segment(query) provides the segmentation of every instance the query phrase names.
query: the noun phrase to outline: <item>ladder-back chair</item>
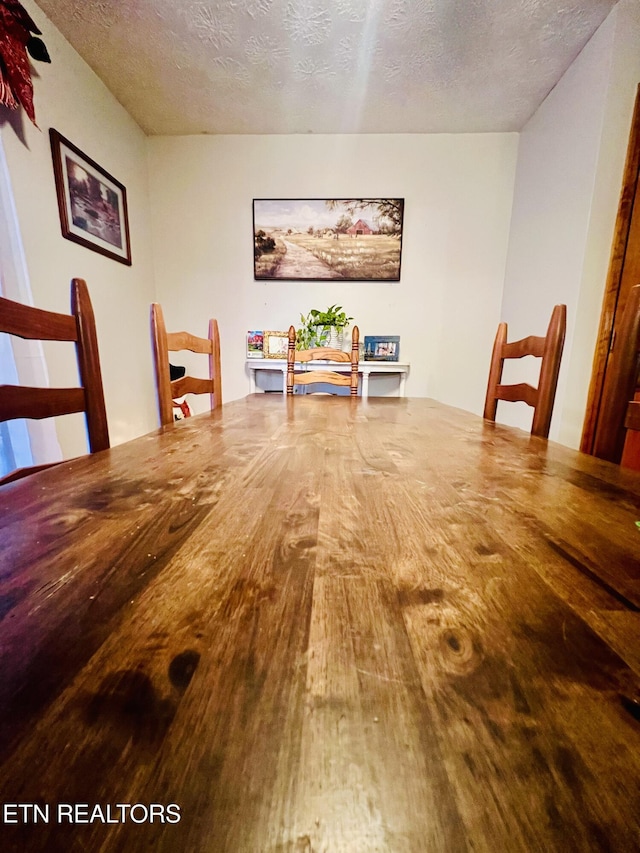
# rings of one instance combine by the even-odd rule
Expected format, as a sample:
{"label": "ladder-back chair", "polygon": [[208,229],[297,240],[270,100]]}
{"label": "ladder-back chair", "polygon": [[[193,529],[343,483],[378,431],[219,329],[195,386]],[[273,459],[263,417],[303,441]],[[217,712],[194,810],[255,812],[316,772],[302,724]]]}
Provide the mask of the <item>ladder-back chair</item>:
{"label": "ladder-back chair", "polygon": [[[81,412],[85,413],[90,453],[108,449],[110,445],[94,317],[86,281],[75,277],[71,283],[71,314],[67,315],[43,310],[0,297],[0,332],[31,340],[74,342],[81,386],[72,388],[46,388],[6,385],[0,386],[0,421],[22,418],[40,419]],[[0,485],[20,478],[57,463],[46,463],[12,471],[0,480]]]}
{"label": "ladder-back chair", "polygon": [[[353,326],[352,335],[351,353],[327,347],[320,347],[307,350],[296,350],[296,333],[293,325],[289,328],[288,339],[287,362],[287,379],[286,394],[291,396],[295,385],[307,386],[315,384],[323,384],[350,388],[350,396],[357,396],[358,392],[359,340],[359,330],[357,326]],[[316,370],[305,372],[296,372],[295,368],[297,364],[320,360],[338,363],[350,363],[350,373],[344,373],[328,370]]]}
{"label": "ladder-back chair", "polygon": [[[167,332],[161,306],[154,302],[151,306],[151,327],[158,405],[161,425],[168,425],[174,422],[174,400],[188,394],[209,394],[211,411],[222,404],[220,348],[218,325],[215,319],[210,319],[208,338],[200,338],[186,332]],[[171,382],[170,373],[169,352],[186,351],[208,355],[209,375],[207,379],[197,378],[186,375]]]}
{"label": "ladder-back chair", "polygon": [[[495,422],[498,401],[525,402],[534,409],[534,413],[531,431],[532,435],[548,438],[566,330],[566,305],[556,305],[553,310],[546,337],[530,336],[515,342],[507,343],[507,324],[503,322],[499,324],[494,344],[484,409],[484,418]],[[505,385],[501,384],[504,363],[505,359],[518,359],[528,355],[541,358],[540,374],[537,389],[527,383]]]}

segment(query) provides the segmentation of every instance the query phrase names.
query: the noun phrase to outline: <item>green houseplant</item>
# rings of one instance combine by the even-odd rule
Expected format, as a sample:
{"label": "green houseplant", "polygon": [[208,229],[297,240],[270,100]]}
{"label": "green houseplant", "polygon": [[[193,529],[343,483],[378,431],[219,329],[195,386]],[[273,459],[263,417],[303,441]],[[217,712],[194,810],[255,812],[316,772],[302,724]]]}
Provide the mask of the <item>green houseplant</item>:
{"label": "green houseplant", "polygon": [[329,306],[324,312],[316,309],[311,309],[306,317],[301,315],[302,326],[297,330],[296,345],[298,349],[307,349],[322,346],[327,346],[342,349],[344,329],[354,317],[348,317],[341,306],[336,304]]}

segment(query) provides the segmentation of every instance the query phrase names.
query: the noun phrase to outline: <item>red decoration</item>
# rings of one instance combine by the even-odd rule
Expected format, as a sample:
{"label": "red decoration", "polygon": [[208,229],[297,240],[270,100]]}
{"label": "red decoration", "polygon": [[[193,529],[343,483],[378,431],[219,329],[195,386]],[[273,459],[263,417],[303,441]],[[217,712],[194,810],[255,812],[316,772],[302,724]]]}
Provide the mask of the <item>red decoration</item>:
{"label": "red decoration", "polygon": [[41,32],[18,0],[0,0],[0,103],[15,110],[21,104],[31,120],[36,125],[33,101],[33,87],[28,53],[35,59],[51,62],[43,41],[35,36]]}

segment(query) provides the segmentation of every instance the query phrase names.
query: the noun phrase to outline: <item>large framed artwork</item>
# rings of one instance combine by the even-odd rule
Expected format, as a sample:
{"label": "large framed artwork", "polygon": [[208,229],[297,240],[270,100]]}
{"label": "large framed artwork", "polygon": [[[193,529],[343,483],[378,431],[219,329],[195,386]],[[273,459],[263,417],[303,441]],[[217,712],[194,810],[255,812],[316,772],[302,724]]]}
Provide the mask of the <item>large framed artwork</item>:
{"label": "large framed artwork", "polygon": [[253,199],[254,260],[254,279],[270,281],[288,280],[301,281],[382,281],[391,282],[400,280],[404,199],[379,198],[375,199]]}
{"label": "large framed artwork", "polygon": [[62,236],[122,263],[131,265],[131,254],[126,189],[123,185],[57,131],[51,127],[50,138]]}

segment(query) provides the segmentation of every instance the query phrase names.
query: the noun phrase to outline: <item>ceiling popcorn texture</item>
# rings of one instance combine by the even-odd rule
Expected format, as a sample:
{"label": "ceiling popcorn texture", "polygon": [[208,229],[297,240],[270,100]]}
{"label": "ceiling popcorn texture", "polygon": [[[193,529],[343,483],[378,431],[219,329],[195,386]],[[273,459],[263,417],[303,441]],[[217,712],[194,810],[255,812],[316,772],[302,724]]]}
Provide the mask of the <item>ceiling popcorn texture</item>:
{"label": "ceiling popcorn texture", "polygon": [[37,0],[38,5],[148,134],[418,133],[516,131],[521,129],[615,5],[615,0],[332,0],[110,0]]}

